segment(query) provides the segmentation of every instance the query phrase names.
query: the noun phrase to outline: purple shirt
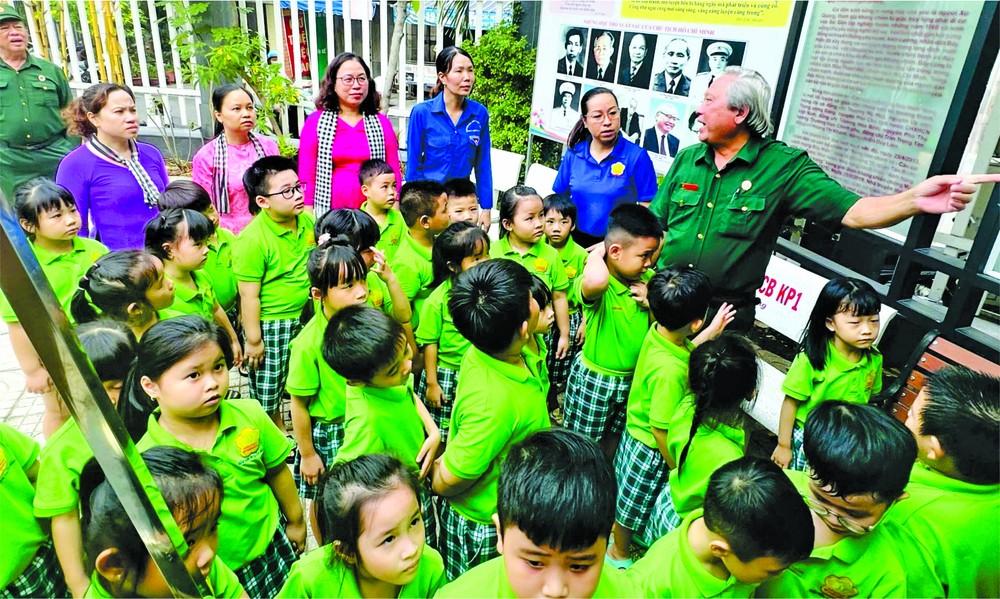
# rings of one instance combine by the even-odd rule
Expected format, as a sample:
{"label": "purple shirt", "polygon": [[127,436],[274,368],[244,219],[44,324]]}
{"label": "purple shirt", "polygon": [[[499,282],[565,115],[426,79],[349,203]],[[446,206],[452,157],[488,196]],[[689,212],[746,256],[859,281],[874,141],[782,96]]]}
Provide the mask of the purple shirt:
{"label": "purple shirt", "polygon": [[[101,242],[111,250],[140,249],[144,248],[144,224],[158,214],[158,209],[145,203],[141,187],[128,169],[95,154],[84,144],[66,155],[60,163],[57,170],[55,180],[73,194],[82,220],[80,236],[93,237],[99,232]],[[158,189],[162,191],[168,182],[165,162],[158,149],[149,143],[137,142],[140,162]],[[96,230],[90,230],[91,222]]]}

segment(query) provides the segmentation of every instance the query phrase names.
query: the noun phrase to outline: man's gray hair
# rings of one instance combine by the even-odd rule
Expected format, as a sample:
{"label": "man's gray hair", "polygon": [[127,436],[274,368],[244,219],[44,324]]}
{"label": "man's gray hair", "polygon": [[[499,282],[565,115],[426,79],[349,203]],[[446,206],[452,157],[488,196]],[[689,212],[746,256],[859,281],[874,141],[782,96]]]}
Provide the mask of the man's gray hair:
{"label": "man's gray hair", "polygon": [[763,138],[770,136],[773,131],[774,127],[770,117],[769,108],[771,97],[771,90],[769,85],[759,72],[752,69],[736,66],[730,66],[723,71],[722,75],[733,75],[734,78],[728,89],[727,100],[729,107],[733,109],[747,108],[748,112],[745,124],[751,134]]}

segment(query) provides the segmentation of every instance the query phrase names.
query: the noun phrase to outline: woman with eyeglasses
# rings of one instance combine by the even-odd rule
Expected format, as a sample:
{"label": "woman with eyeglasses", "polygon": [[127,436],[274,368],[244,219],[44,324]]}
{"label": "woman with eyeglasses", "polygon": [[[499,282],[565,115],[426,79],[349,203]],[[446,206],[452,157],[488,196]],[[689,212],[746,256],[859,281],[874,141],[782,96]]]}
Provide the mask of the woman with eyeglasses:
{"label": "woman with eyeglasses", "polygon": [[577,228],[572,235],[581,246],[587,247],[601,240],[606,233],[609,214],[616,205],[624,203],[650,202],[657,193],[657,182],[654,167],[646,151],[622,134],[620,110],[616,96],[608,88],[596,87],[584,93],[581,102],[580,119],[569,133],[566,148],[553,187],[555,193],[568,193],[578,210]]}
{"label": "woman with eyeglasses", "polygon": [[301,135],[298,159],[299,178],[305,185],[303,191],[306,205],[318,218],[330,209],[347,208],[358,209],[365,200],[359,180],[360,167],[363,162],[370,159],[384,159],[395,172],[397,185],[401,184],[398,140],[388,118],[379,112],[380,97],[371,78],[370,69],[362,58],[352,53],[342,53],[327,68],[316,102],[317,110],[306,118]]}

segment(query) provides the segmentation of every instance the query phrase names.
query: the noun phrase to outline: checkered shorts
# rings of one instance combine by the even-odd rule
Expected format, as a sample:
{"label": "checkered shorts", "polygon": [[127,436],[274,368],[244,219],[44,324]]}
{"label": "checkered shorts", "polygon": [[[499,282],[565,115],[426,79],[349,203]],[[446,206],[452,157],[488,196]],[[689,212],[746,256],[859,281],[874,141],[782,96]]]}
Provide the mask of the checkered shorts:
{"label": "checkered shorts", "polygon": [[279,524],[272,540],[263,554],[235,571],[235,573],[251,599],[275,597],[284,584],[285,580],[292,565],[298,557],[292,544],[285,534],[283,526]]}
{"label": "checkered shorts", "polygon": [[[311,433],[313,445],[325,467],[329,468],[333,463],[344,439],[344,423],[329,423],[313,420]],[[300,497],[304,499],[316,499],[319,486],[306,483],[300,475],[301,461],[301,452],[296,449],[293,468],[293,475]]]}
{"label": "checkered shorts", "polygon": [[[458,380],[458,370],[437,366],[437,380],[442,389],[444,398],[443,405],[439,408],[433,407],[425,402],[427,409],[440,431],[441,435],[441,442],[445,443],[447,439]],[[416,391],[417,395],[422,399],[426,398],[427,385],[426,380],[426,371],[422,371]]]}
{"label": "checkered shorts", "polygon": [[302,327],[298,318],[261,321],[261,330],[264,347],[263,365],[249,372],[250,393],[262,406],[265,411],[270,414],[278,411],[281,406],[281,399],[288,373],[289,353],[289,344]]}
{"label": "checkered shorts", "polygon": [[626,404],[633,376],[622,377],[607,375],[592,370],[582,363],[582,352],[577,354],[570,371],[564,405],[564,427],[579,432],[598,442],[607,434],[618,434],[624,430]]}
{"label": "checkered shorts", "polygon": [[59,565],[51,539],[47,539],[38,549],[32,559],[19,576],[12,581],[7,587],[0,589],[0,597],[6,598],[37,597],[69,597],[69,592],[65,584],[64,576]]}
{"label": "checkered shorts", "polygon": [[554,324],[552,329],[545,339],[546,345],[549,349],[546,361],[549,374],[550,386],[550,395],[553,396],[565,391],[571,366],[576,355],[582,347],[574,341],[582,321],[582,311],[578,310],[569,314],[570,328],[569,334],[570,338],[570,349],[566,356],[560,359],[556,357],[556,349],[558,345],[559,333],[558,327]]}
{"label": "checkered shorts", "polygon": [[789,466],[789,470],[802,471],[808,471],[808,463],[804,451],[804,428],[796,421],[793,427],[792,436],[792,457]]}
{"label": "checkered shorts", "polygon": [[443,528],[438,548],[444,559],[446,576],[452,581],[468,570],[499,555],[496,548],[497,542],[496,527],[492,524],[483,524],[467,519],[454,510],[446,500],[440,502],[440,512]]}
{"label": "checkered shorts", "polygon": [[658,496],[668,479],[668,467],[658,449],[648,447],[626,432],[623,436],[615,457],[615,471],[618,484],[618,496],[616,508],[616,522],[633,531],[640,530],[648,521]]}
{"label": "checkered shorts", "polygon": [[642,536],[643,542],[650,547],[654,542],[673,530],[679,527],[682,520],[675,510],[668,482],[663,488],[657,499],[648,523]]}

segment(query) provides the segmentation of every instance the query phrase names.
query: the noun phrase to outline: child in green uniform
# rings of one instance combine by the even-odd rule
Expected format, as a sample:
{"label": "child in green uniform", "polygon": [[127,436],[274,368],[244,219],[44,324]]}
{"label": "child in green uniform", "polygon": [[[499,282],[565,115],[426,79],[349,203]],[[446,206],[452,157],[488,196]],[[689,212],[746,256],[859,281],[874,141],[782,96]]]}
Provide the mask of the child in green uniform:
{"label": "child in green uniform", "polygon": [[831,400],[820,403],[811,413],[805,425],[805,451],[810,469],[809,474],[790,470],[786,473],[804,497],[812,513],[815,540],[810,556],[759,587],[757,597],[922,597],[943,595],[911,592],[907,584],[907,568],[913,568],[915,576],[934,578],[933,568],[918,562],[907,564],[899,556],[898,546],[917,542],[900,526],[894,526],[883,517],[897,501],[905,502],[904,491],[918,450],[913,437],[903,424],[872,406]]}
{"label": "child in green uniform", "polygon": [[316,597],[346,599],[394,597],[412,599],[432,597],[446,581],[441,555],[425,543],[425,525],[421,514],[420,487],[415,473],[396,458],[382,454],[370,454],[333,465],[324,484],[320,508],[323,538],[329,542],[300,559],[292,568],[284,587],[277,596],[285,598],[311,598]]}
{"label": "child in green uniform", "polygon": [[360,167],[359,176],[362,194],[367,198],[359,208],[376,221],[379,233],[379,237],[375,247],[383,253],[387,260],[391,260],[398,250],[406,233],[406,225],[402,215],[397,207],[397,182],[392,167],[382,159],[371,159],[363,162]]}
{"label": "child in green uniform", "polygon": [[479,220],[479,201],[477,196],[475,184],[468,178],[456,178],[447,180],[444,184],[447,195],[447,210],[450,223],[471,222],[478,226]]}
{"label": "child in green uniform", "polygon": [[422,478],[430,471],[440,440],[440,435],[426,408],[412,390],[412,352],[400,324],[371,307],[353,306],[344,309],[330,319],[323,340],[323,357],[330,367],[347,381],[344,433],[344,442],[336,458],[339,463],[362,455],[374,453],[393,454]]}
{"label": "child in green uniform", "polygon": [[886,519],[899,522],[916,537],[924,554],[930,556],[948,597],[993,597],[1000,596],[1000,524],[1000,403],[1000,379],[961,367],[951,367],[931,374],[910,409],[906,425],[916,439],[919,459],[913,468],[906,491],[909,496],[890,512]]}
{"label": "child in green uniform", "polygon": [[710,474],[723,464],[743,456],[746,442],[742,426],[745,416],[741,403],[753,400],[758,385],[759,367],[753,347],[744,337],[730,334],[697,346],[690,354],[688,379],[690,394],[679,402],[667,428],[665,462],[670,469],[667,484],[659,494],[644,537],[650,543],[679,526],[683,518],[702,505]]}
{"label": "child in green uniform", "polygon": [[556,322],[561,332],[553,352],[559,357],[565,357],[570,347],[567,293],[569,282],[558,252],[544,242],[542,211],[543,205],[541,198],[532,187],[516,186],[504,191],[499,200],[500,240],[490,248],[491,258],[506,258],[522,264],[530,273],[540,276],[551,289]]}
{"label": "child in green uniform", "polygon": [[[619,490],[612,546],[608,555],[616,567],[626,567],[631,564],[630,548],[633,532],[642,529],[648,521],[657,498],[666,484],[669,471],[667,464],[667,429],[681,402],[690,392],[688,384],[688,369],[691,351],[698,345],[721,332],[727,321],[720,319],[717,325],[703,329],[712,292],[708,277],[702,272],[687,267],[659,272],[647,284],[647,302],[656,321],[647,334],[639,355],[627,406],[626,429],[615,457],[615,467]],[[729,311],[719,311],[725,316]],[[698,333],[693,341],[688,339]]]}
{"label": "child in green uniform", "polygon": [[[76,421],[71,418],[51,436],[41,452],[34,502],[34,515],[39,518],[50,518],[54,547],[60,563],[67,587],[76,596],[80,596],[89,584],[82,550],[79,511],[81,473],[93,454]],[[78,337],[113,405],[117,405],[122,387],[132,361],[136,355],[136,342],[130,329],[122,322],[109,319],[101,319],[81,324],[77,330]],[[141,438],[141,432],[127,426],[134,441]]]}
{"label": "child in green uniform", "polygon": [[49,535],[42,529],[42,523],[32,513],[32,503],[36,494],[35,483],[39,468],[39,444],[5,423],[0,422],[0,502],[4,509],[4,541],[0,549],[0,594],[9,597],[62,597],[68,593]]}
{"label": "child in green uniform", "polygon": [[437,597],[529,598],[536,597],[612,598],[638,596],[638,589],[617,569],[605,567],[603,558],[614,514],[615,482],[611,466],[596,443],[577,433],[563,429],[535,432],[515,445],[501,468],[496,513],[492,516],[501,548],[501,556],[473,568],[443,588]]}
{"label": "child in green uniform", "polygon": [[549,352],[545,342],[545,337],[551,330],[555,320],[552,293],[546,282],[537,275],[532,275],[531,296],[539,306],[539,315],[535,327],[531,330],[523,351],[524,361],[534,363],[530,370],[537,371],[539,380],[547,398],[550,388],[550,381],[547,364],[547,356]]}
{"label": "child in green uniform", "polygon": [[416,341],[422,352],[424,367],[419,379],[417,393],[426,403],[429,411],[441,433],[442,443],[446,443],[461,361],[471,345],[456,329],[447,305],[454,280],[464,271],[488,259],[490,243],[487,234],[480,229],[476,221],[452,223],[436,240],[432,252],[435,287],[423,305],[419,328],[416,332]]}
{"label": "child in green uniform", "polygon": [[781,410],[777,445],[771,457],[780,467],[803,471],[807,466],[802,448],[803,428],[809,414],[819,403],[828,399],[838,399],[866,405],[871,396],[880,392],[882,385],[882,356],[873,344],[878,335],[881,302],[875,290],[867,283],[857,279],[837,278],[829,281],[820,292],[803,335],[799,353],[790,366],[782,387],[785,397]]}
{"label": "child in green uniform", "polygon": [[[14,201],[14,211],[22,228],[29,239],[29,245],[57,299],[71,324],[75,324],[69,308],[76,289],[76,283],[97,259],[109,251],[105,246],[94,240],[77,236],[82,222],[75,201],[69,191],[48,179],[35,178],[18,188]],[[25,384],[27,392],[41,394],[44,406],[42,430],[45,437],[51,436],[69,417],[69,413],[52,384],[48,373],[5,296],[0,292],[0,317],[7,323],[14,354],[25,375]]]}
{"label": "child in green uniform", "polygon": [[595,247],[588,256],[582,276],[578,277],[573,289],[573,296],[582,306],[586,333],[583,347],[571,366],[564,404],[564,425],[602,443],[610,457],[614,454],[625,423],[625,408],[643,339],[652,323],[646,300],[646,284],[653,274],[649,270],[662,239],[662,230],[651,212],[641,205],[623,204],[612,210],[604,243]]}
{"label": "child in green uniform", "polygon": [[[205,464],[196,453],[173,447],[155,447],[143,452],[142,457],[187,543],[188,553],[183,563],[188,573],[201,572],[216,598],[246,597],[246,593],[233,571],[216,556],[219,539],[217,526],[223,494],[223,482],[219,472]],[[144,543],[117,496],[95,460],[86,467],[82,493],[84,544],[93,573],[83,597],[92,598],[133,597],[174,597],[169,586],[150,556]]]}
{"label": "child in green uniform", "polygon": [[249,199],[249,211],[256,216],[237,237],[233,267],[238,283],[245,340],[244,356],[249,372],[250,393],[261,405],[281,431],[285,430],[280,408],[288,371],[288,346],[301,327],[299,317],[304,304],[309,300],[309,283],[306,265],[310,249],[315,245],[313,216],[303,211],[305,206],[294,160],[279,156],[267,156],[258,160],[244,173],[243,180]]}
{"label": "child in green uniform", "polygon": [[807,557],[813,545],[813,530],[809,511],[798,491],[778,467],[762,459],[745,457],[725,464],[712,473],[705,494],[704,507],[690,512],[680,527],[654,543],[646,554],[625,572],[640,590],[639,596],[650,598],[685,597],[694,598],[749,597],[756,585],[776,575],[794,563]]}
{"label": "child in green uniform", "polygon": [[[543,200],[543,228],[547,244],[557,251],[562,262],[571,290],[575,284],[578,276],[582,275],[587,257],[587,251],[573,240],[571,233],[576,229],[577,208],[567,194],[551,194]],[[570,292],[567,298],[569,318],[569,349],[565,356],[559,359],[553,351],[549,353],[547,360],[551,383],[551,387],[548,400],[550,409],[554,409],[557,405],[556,397],[565,390],[570,367],[576,355],[582,347],[585,331],[582,325],[582,314],[580,301]],[[554,326],[546,340],[547,346],[551,347],[558,342],[560,334],[559,326]]]}
{"label": "child in green uniform", "polygon": [[462,273],[454,283],[448,304],[456,329],[473,344],[462,360],[448,443],[442,457],[435,462],[432,481],[434,491],[448,499],[441,506],[441,518],[444,529],[440,545],[450,580],[465,571],[496,556],[496,529],[491,520],[496,508],[498,470],[513,445],[533,432],[550,427],[540,375],[523,357],[522,351],[538,317],[538,306],[530,295],[531,277],[522,265],[502,259],[484,262]]}
{"label": "child in green uniform", "polygon": [[[148,415],[148,430],[136,446],[141,450],[163,444],[197,452],[219,471],[225,483],[219,522],[219,558],[235,571],[250,597],[273,597],[281,587],[292,562],[305,547],[306,525],[291,473],[284,462],[293,446],[254,399],[227,399],[232,353],[224,330],[199,316],[187,315],[156,323],[142,339],[121,400],[127,413],[137,411]],[[149,406],[154,403],[159,406],[149,415]]]}

